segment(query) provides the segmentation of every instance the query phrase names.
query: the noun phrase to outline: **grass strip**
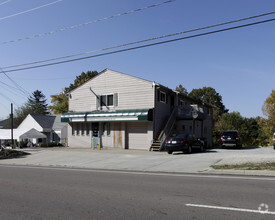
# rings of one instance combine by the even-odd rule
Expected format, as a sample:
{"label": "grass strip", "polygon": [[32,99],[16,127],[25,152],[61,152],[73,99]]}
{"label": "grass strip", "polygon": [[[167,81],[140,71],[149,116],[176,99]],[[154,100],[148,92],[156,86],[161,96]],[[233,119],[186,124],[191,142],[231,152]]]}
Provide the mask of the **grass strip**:
{"label": "grass strip", "polygon": [[243,170],[275,170],[275,162],[267,162],[265,163],[246,163],[242,164],[224,165],[212,165],[211,167],[215,169],[226,169]]}

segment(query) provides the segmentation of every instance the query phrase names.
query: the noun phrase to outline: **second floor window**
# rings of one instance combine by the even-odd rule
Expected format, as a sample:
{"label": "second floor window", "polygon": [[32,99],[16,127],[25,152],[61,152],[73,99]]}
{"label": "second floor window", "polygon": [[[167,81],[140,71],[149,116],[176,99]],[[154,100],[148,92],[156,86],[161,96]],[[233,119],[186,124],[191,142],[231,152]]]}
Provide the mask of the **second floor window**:
{"label": "second floor window", "polygon": [[100,98],[100,106],[114,106],[114,95],[112,94],[110,95],[101,95]]}
{"label": "second floor window", "polygon": [[160,102],[165,103],[166,103],[166,93],[165,93],[161,91],[160,92]]}
{"label": "second floor window", "polygon": [[96,101],[96,107],[97,111],[98,109],[102,110],[106,108],[109,109],[110,106],[112,108],[118,106],[118,101],[119,103],[118,97],[118,93],[114,93],[112,94],[102,95],[98,95]]}

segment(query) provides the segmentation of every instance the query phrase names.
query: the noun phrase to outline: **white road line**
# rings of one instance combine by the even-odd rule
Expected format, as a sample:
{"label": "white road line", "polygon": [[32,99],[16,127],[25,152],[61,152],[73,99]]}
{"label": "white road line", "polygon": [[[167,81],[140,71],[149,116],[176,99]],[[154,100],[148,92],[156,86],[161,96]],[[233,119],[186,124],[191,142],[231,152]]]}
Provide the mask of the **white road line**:
{"label": "white road line", "polygon": [[128,170],[120,170],[116,169],[112,170],[108,169],[93,168],[68,166],[64,166],[60,165],[61,166],[31,165],[13,165],[1,164],[0,162],[0,168],[3,167],[15,168],[40,169],[50,170],[69,171],[87,172],[102,173],[108,173],[121,174],[142,175],[161,176],[182,177],[201,178],[205,178],[226,179],[233,179],[252,180],[273,181],[275,181],[275,177],[267,177],[261,176],[263,177],[241,176],[236,176],[214,175],[207,175],[193,174],[166,172],[158,172],[146,171],[132,170],[134,171]]}
{"label": "white road line", "polygon": [[246,212],[262,214],[266,214],[275,215],[275,212],[271,212],[267,210],[263,211],[249,209],[235,208],[230,207],[214,206],[205,205],[195,204],[186,204],[186,206],[194,207],[205,208],[215,209],[226,210],[233,211]]}

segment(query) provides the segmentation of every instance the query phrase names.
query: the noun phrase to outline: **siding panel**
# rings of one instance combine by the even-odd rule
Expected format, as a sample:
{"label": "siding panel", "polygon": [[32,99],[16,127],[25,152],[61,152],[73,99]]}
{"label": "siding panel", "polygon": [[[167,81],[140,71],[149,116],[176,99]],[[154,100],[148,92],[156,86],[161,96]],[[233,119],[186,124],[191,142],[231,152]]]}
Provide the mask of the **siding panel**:
{"label": "siding panel", "polygon": [[127,125],[127,132],[126,139],[128,143],[127,148],[130,149],[144,149],[148,150],[150,147],[151,146],[152,134],[151,129],[152,131],[152,127],[150,122],[139,122],[141,123],[133,122],[128,122]]}
{"label": "siding panel", "polygon": [[[118,93],[118,106],[110,107],[109,106],[109,110],[139,109],[148,108],[154,108],[154,88],[152,82],[144,80],[124,74],[109,70],[106,71],[97,76],[71,92],[71,97],[69,103],[69,111],[76,112],[94,111],[97,110],[97,99],[95,95],[90,91],[90,87],[97,95],[113,94]],[[108,110],[105,106],[102,110]]]}

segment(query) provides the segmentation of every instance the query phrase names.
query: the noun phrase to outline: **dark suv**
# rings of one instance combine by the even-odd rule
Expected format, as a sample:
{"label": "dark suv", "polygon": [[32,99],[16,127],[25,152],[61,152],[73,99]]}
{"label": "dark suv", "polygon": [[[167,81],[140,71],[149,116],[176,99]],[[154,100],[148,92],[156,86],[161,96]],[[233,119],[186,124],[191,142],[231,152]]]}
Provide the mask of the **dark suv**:
{"label": "dark suv", "polygon": [[221,137],[221,146],[224,147],[230,147],[241,148],[242,146],[242,145],[238,131],[234,130],[229,130],[231,131],[224,131]]}

